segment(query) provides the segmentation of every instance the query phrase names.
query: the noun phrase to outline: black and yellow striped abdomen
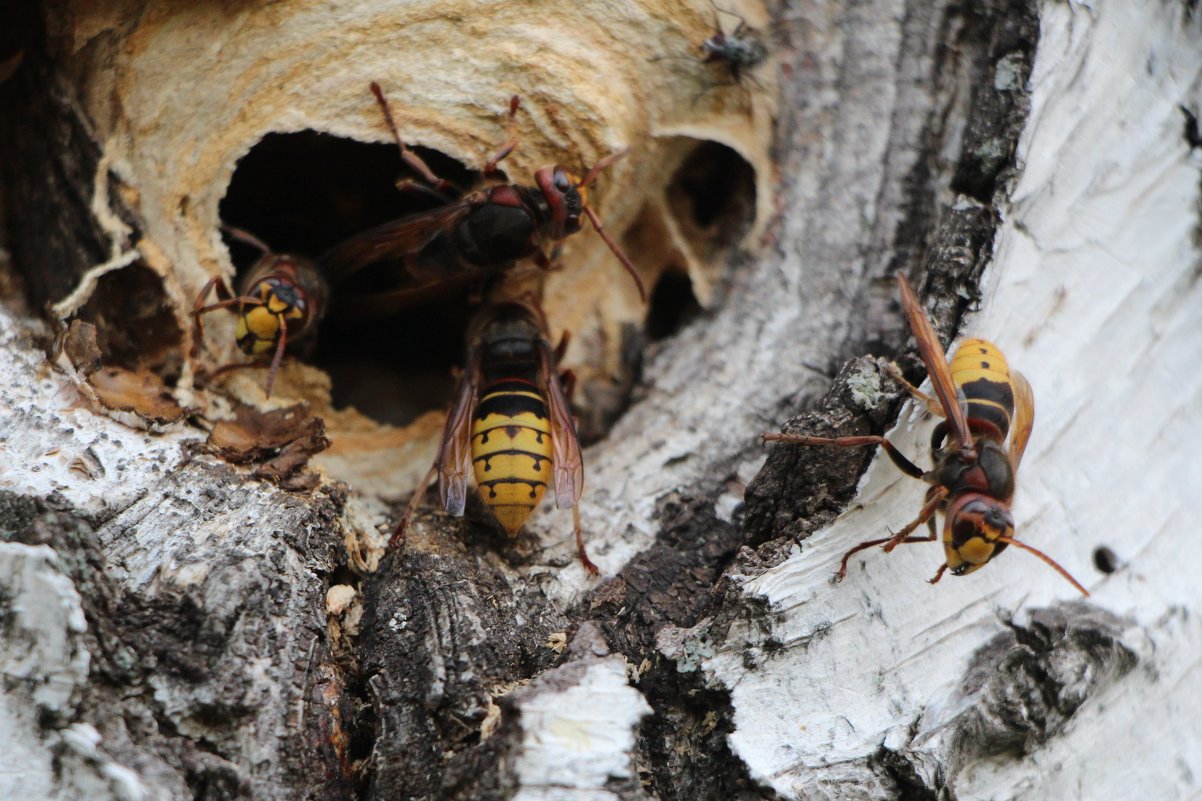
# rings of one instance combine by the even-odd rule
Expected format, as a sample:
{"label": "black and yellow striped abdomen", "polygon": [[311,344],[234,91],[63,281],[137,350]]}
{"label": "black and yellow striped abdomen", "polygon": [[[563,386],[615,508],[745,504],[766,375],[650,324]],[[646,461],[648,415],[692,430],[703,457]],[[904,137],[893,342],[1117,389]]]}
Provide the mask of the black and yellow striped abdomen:
{"label": "black and yellow striped abdomen", "polygon": [[475,479],[481,495],[502,525],[511,535],[516,534],[541,499],[552,474],[552,443],[546,403],[534,384],[518,379],[504,379],[484,389],[476,407],[472,430],[472,454]]}
{"label": "black and yellow striped abdomen", "polygon": [[274,278],[267,278],[256,283],[248,295],[259,299],[263,303],[255,305],[244,303],[240,305],[235,334],[238,347],[249,355],[264,355],[272,352],[278,345],[282,331],[281,316],[285,325],[290,321],[303,319],[306,315],[304,300],[300,298],[296,287],[287,282]]}
{"label": "black and yellow striped abdomen", "polygon": [[989,341],[977,338],[963,341],[951,358],[950,369],[953,382],[963,393],[968,403],[967,418],[988,422],[997,428],[1001,435],[1000,439],[1005,439],[1009,430],[1014,410],[1014,396],[1009,367],[1001,351]]}

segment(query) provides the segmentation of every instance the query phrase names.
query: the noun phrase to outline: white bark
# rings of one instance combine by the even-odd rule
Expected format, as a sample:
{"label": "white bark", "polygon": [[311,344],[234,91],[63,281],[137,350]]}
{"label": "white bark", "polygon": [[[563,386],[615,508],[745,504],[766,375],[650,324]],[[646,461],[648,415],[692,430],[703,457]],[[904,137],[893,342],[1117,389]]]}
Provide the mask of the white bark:
{"label": "white bark", "polygon": [[595,626],[585,626],[578,634],[572,646],[579,658],[540,676],[531,686],[515,694],[512,704],[518,715],[523,734],[514,770],[521,788],[514,797],[520,801],[619,801],[620,796],[606,787],[614,781],[632,784],[635,776],[633,760],[635,725],[652,710],[637,690],[629,686],[626,662],[620,655],[609,655]]}
{"label": "white bark", "polygon": [[[1044,564],[1014,549],[972,576],[924,585],[943,555],[935,544],[857,555],[842,586],[829,583],[841,553],[863,539],[878,537],[912,519],[921,502],[922,488],[878,455],[849,511],[773,569],[739,582],[750,609],[767,602],[770,614],[723,633],[699,625],[684,642],[705,643],[717,653],[700,662],[708,683],[731,690],[736,728],[729,743],[757,779],[788,799],[890,798],[897,789],[882,779],[881,751],[898,752],[921,784],[956,798],[1020,799],[1193,798],[1202,769],[1202,702],[1188,684],[1202,652],[1197,583],[1202,557],[1189,538],[1202,522],[1193,494],[1202,482],[1197,450],[1202,422],[1202,288],[1198,283],[1199,156],[1185,141],[1181,104],[1196,111],[1202,98],[1202,26],[1175,3],[1148,7],[1043,3],[1031,111],[1021,142],[1021,175],[1005,210],[980,314],[971,317],[965,332],[996,341],[1037,391],[1036,425],[1020,476],[1016,510],[1018,536],[1054,556],[1092,591],[1087,602]],[[1042,732],[1015,749],[973,750],[969,712],[987,716],[1001,695],[1031,691],[1020,672],[1008,672],[1000,656],[1017,649],[1009,629],[1044,625],[1049,604],[1068,630],[1053,636],[1046,658],[1062,698],[1078,693],[1083,704],[1070,721],[1024,721]],[[907,454],[924,455],[931,423],[909,403],[891,437]],[[1106,577],[1091,567],[1091,551],[1104,545],[1118,554],[1121,570]],[[1091,655],[1071,634],[1093,628],[1109,652]],[[673,656],[685,650],[665,639]]]}
{"label": "white bark", "polygon": [[6,308],[0,308],[0,347],[3,351],[0,403],[0,488],[22,495],[45,497],[57,494],[83,513],[100,517],[128,507],[179,466],[185,457],[182,445],[201,440],[201,433],[178,424],[151,438],[143,431],[97,415],[72,379],[50,369],[45,352],[35,346],[35,338],[49,339],[46,328],[21,319]]}
{"label": "white bark", "polygon": [[[73,696],[86,681],[89,657],[79,638],[86,626],[78,595],[68,579],[57,571],[55,554],[47,547],[0,543],[0,586],[4,586],[4,641],[0,653],[0,670],[12,689],[0,697],[0,731],[4,731],[12,761],[0,787],[7,797],[52,797],[55,780],[50,752],[38,738],[38,714],[57,716],[67,712]],[[68,731],[62,731],[60,742],[70,742]]]}

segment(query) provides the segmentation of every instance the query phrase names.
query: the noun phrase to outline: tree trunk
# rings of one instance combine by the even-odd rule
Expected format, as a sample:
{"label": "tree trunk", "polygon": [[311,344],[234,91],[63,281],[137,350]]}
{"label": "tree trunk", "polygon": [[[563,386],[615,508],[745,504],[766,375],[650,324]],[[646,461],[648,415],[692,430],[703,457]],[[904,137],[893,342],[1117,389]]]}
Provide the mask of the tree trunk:
{"label": "tree trunk", "polygon": [[[1202,561],[1182,538],[1198,527],[1200,398],[1198,109],[1202,108],[1202,22],[1189,2],[1140,8],[1021,2],[816,4],[738,9],[772,46],[772,59],[732,86],[724,67],[692,58],[713,27],[711,6],[647,0],[539,8],[454,2],[182,5],[175,9],[132,0],[108,9],[54,1],[28,27],[19,64],[0,88],[0,145],[10,304],[0,310],[0,654],[0,738],[12,756],[0,797],[109,799],[755,799],[1192,797],[1202,774],[1201,706],[1185,683],[1202,650],[1193,579]],[[592,163],[621,145],[631,149],[589,196],[656,290],[647,317],[599,239],[587,231],[570,240],[543,299],[555,326],[577,334],[566,361],[582,376],[587,480],[580,511],[598,578],[577,563],[569,514],[543,505],[515,540],[480,518],[421,512],[401,549],[386,550],[387,526],[435,452],[442,396],[394,422],[335,407],[340,386],[377,380],[378,366],[339,378],[338,361],[382,338],[414,359],[459,333],[356,334],[331,320],[312,363],[288,365],[269,404],[258,370],[206,385],[207,366],[233,360],[229,320],[214,318],[197,359],[188,311],[207,278],[235,274],[218,223],[260,223],[270,244],[312,254],[367,225],[376,197],[339,174],[362,162],[390,182],[399,160],[385,130],[366,86],[374,79],[387,89],[405,139],[470,165],[501,141],[497,110],[517,92],[521,146],[506,167],[521,182],[542,162]],[[1034,386],[1038,408],[1014,507],[1017,538],[1050,554],[1092,592],[1084,600],[1050,567],[1015,547],[981,571],[926,586],[942,556],[937,544],[857,554],[841,584],[830,581],[844,551],[914,519],[924,487],[869,450],[760,445],[759,432],[783,429],[822,436],[884,433],[924,470],[933,421],[882,373],[874,356],[896,359],[911,381],[923,377],[895,292],[898,271],[913,281],[945,345],[963,334],[994,340]],[[302,400],[325,421],[333,446],[314,458],[313,480],[230,464],[204,443],[207,428],[232,414],[230,397],[264,407]],[[189,416],[175,423],[108,408],[79,361],[58,356],[38,308],[93,322],[104,363],[165,377]],[[287,175],[335,166],[302,192]]]}

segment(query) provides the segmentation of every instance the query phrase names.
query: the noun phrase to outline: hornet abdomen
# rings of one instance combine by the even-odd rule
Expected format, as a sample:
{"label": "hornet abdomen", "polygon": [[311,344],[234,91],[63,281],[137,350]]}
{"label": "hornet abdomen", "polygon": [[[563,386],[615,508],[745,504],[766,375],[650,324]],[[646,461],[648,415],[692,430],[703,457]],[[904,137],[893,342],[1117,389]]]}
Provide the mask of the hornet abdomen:
{"label": "hornet abdomen", "polygon": [[988,340],[972,338],[964,341],[957,349],[951,358],[950,369],[953,382],[963,393],[968,405],[966,416],[972,425],[972,421],[983,421],[997,428],[1000,435],[998,441],[1004,440],[1009,431],[1014,410],[1014,395],[1009,367],[1001,351]]}
{"label": "hornet abdomen", "polygon": [[510,535],[515,535],[542,497],[552,474],[552,446],[551,427],[546,404],[536,385],[522,379],[504,378],[482,389],[472,428],[472,456],[475,479],[481,495]]}

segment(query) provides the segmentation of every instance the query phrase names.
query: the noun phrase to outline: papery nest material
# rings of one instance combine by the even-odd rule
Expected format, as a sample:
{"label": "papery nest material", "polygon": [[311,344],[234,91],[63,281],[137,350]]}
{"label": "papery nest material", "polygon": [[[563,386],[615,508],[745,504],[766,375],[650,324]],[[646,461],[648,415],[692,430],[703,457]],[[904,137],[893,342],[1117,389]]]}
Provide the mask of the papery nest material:
{"label": "papery nest material", "polygon": [[239,404],[235,409],[235,419],[218,421],[210,433],[205,448],[234,463],[256,463],[254,475],[279,481],[288,489],[311,489],[319,479],[313,475],[301,478],[297,475],[312,456],[330,446],[330,440],[326,437],[324,420],[311,414],[307,405],[299,404],[282,409],[261,411],[249,405]]}

